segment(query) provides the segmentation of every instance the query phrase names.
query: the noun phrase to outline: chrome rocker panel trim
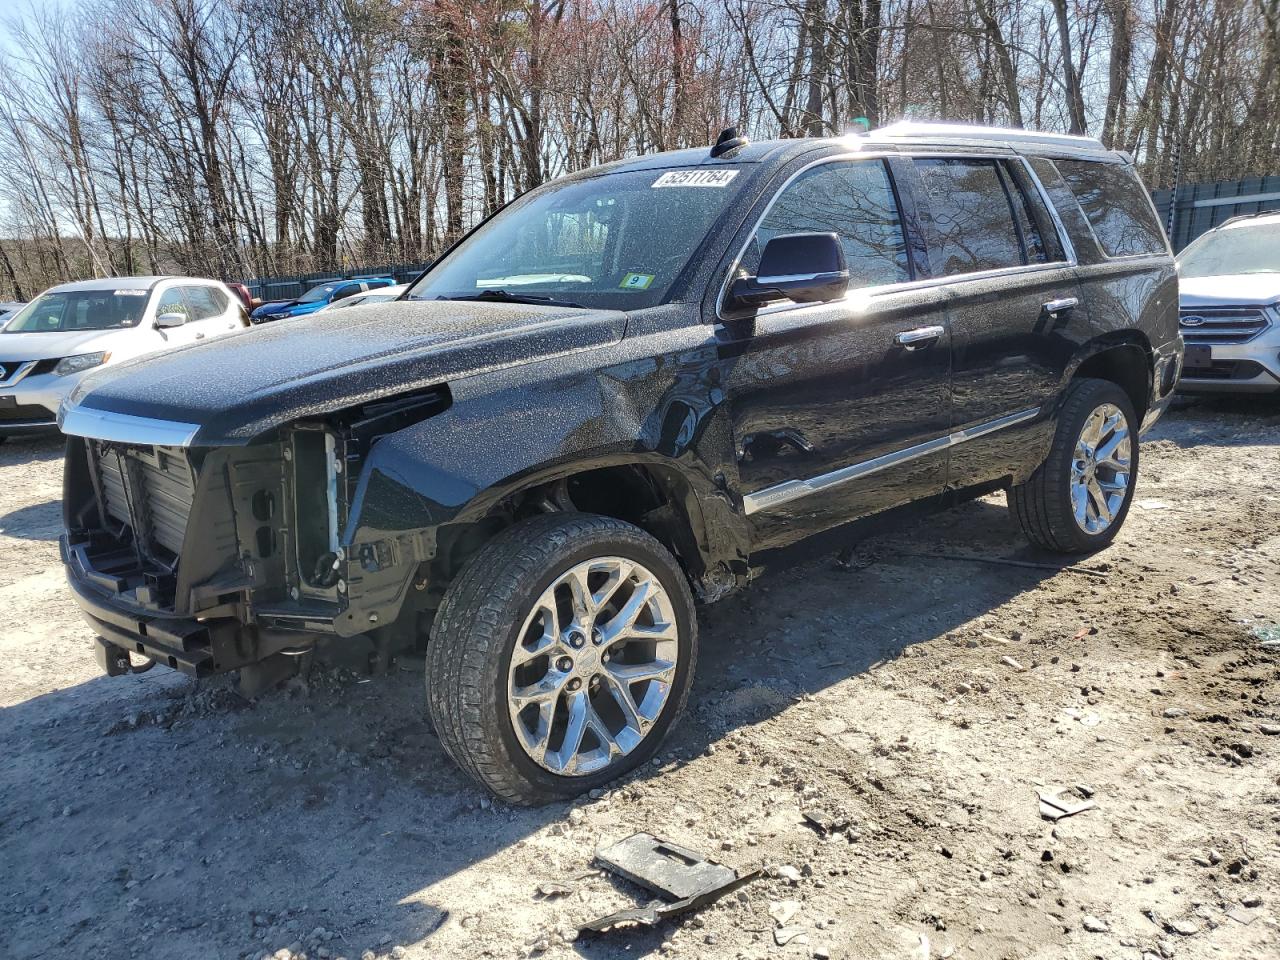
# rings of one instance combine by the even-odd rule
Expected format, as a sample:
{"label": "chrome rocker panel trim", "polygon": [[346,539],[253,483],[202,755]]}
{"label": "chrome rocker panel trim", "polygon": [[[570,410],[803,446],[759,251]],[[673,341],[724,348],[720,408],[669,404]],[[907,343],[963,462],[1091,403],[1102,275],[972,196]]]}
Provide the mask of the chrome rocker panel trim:
{"label": "chrome rocker panel trim", "polygon": [[97,410],[77,406],[72,408],[64,407],[58,413],[58,426],[64,434],[107,441],[146,446],[160,446],[183,447],[189,446],[200,428],[200,425]]}
{"label": "chrome rocker panel trim", "polygon": [[799,498],[846,483],[1009,427],[1031,420],[1040,414],[1041,410],[1037,407],[958,431],[868,460],[853,464],[819,476],[803,480],[790,480],[747,495],[743,497],[744,513],[750,515],[762,510],[775,508]]}

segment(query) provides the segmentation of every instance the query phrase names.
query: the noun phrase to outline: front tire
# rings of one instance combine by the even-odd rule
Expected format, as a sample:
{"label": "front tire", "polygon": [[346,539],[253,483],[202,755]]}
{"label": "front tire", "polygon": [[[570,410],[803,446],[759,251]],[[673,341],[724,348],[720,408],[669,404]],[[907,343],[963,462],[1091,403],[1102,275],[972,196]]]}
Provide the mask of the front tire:
{"label": "front tire", "polygon": [[1136,413],[1126,392],[1111,381],[1086,378],[1071,383],[1058,418],[1054,439],[1048,457],[1026,482],[1009,489],[1008,503],[1025,535],[1033,544],[1051,551],[1068,554],[1090,553],[1108,545],[1117,535],[1129,511],[1138,472],[1139,444]]}
{"label": "front tire", "polygon": [[479,549],[449,586],[437,615],[427,653],[428,709],[444,747],[461,768],[493,793],[513,803],[534,804],[571,797],[611,781],[650,759],[685,705],[694,672],[697,648],[696,617],[688,584],[676,560],[656,539],[633,525],[607,517],[578,513],[539,516],[512,526]]}

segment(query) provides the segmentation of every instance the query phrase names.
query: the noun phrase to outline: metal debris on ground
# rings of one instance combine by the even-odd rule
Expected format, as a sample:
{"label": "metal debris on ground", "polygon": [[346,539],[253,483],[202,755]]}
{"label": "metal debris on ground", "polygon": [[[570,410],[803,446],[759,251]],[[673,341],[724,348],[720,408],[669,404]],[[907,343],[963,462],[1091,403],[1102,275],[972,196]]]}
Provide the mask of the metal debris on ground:
{"label": "metal debris on ground", "polygon": [[802,926],[789,926],[777,928],[774,932],[774,937],[775,941],[778,946],[785,946],[790,943],[805,944],[809,942],[807,929]]}
{"label": "metal debris on ground", "polygon": [[622,910],[582,924],[579,929],[584,932],[603,932],[623,924],[655,925],[662,920],[700,909],[757,878],[761,871],[755,870],[741,874],[694,851],[644,833],[637,833],[611,846],[596,851],[594,862],[605,869],[662,897],[639,907]]}
{"label": "metal debris on ground", "polygon": [[803,820],[824,836],[840,832],[848,828],[851,822],[849,817],[819,809],[806,809],[802,811]]}
{"label": "metal debris on ground", "polygon": [[1067,799],[1063,795],[1067,793],[1065,788],[1038,791],[1040,815],[1046,820],[1055,821],[1093,809],[1098,805],[1092,800],[1085,800],[1077,802],[1073,799]]}
{"label": "metal debris on ground", "polygon": [[552,899],[563,896],[567,896],[573,892],[573,887],[561,883],[553,882],[545,882],[538,885],[537,890],[538,897],[541,899]]}

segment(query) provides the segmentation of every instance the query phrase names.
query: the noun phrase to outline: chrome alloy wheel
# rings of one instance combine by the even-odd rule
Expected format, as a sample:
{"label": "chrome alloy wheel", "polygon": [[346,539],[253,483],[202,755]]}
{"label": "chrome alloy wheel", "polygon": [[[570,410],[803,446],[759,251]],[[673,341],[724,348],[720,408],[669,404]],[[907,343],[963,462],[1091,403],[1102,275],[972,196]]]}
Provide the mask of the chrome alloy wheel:
{"label": "chrome alloy wheel", "polygon": [[508,706],[513,729],[524,751],[536,764],[562,777],[595,774],[640,745],[662,713],[674,684],[679,654],[678,628],[671,599],[656,577],[642,565],[620,557],[601,557],[577,564],[559,576],[536,601],[517,638],[509,666]]}
{"label": "chrome alloy wheel", "polygon": [[1072,507],[1077,524],[1088,534],[1099,534],[1109,527],[1125,502],[1131,478],[1131,436],[1123,413],[1115,404],[1105,403],[1096,408],[1086,419],[1076,444],[1071,471],[1071,489]]}

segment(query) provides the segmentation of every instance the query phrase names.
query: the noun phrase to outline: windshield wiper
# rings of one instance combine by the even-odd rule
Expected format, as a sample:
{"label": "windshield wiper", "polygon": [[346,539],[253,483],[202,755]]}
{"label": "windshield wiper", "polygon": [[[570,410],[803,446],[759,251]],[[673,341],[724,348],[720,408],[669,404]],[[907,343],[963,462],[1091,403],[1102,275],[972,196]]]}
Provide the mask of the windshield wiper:
{"label": "windshield wiper", "polygon": [[502,289],[486,289],[475,295],[455,296],[438,296],[436,300],[465,301],[486,301],[542,305],[543,304],[561,306],[573,308],[586,309],[583,304],[547,296],[541,296],[529,294],[514,294]]}

